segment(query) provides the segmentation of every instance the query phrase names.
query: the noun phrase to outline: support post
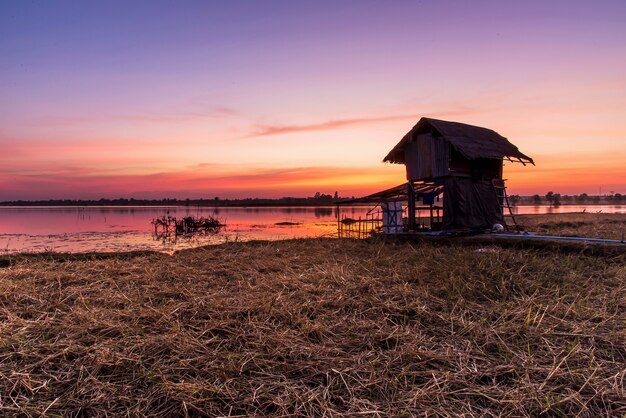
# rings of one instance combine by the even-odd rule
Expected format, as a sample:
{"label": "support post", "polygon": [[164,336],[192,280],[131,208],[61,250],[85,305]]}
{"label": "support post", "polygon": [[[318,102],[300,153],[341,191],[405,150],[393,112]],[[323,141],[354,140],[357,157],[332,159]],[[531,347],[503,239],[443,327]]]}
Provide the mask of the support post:
{"label": "support post", "polygon": [[336,208],[337,227],[337,230],[338,238],[342,238],[341,230],[340,213],[339,205],[337,203]]}
{"label": "support post", "polygon": [[416,230],[415,219],[415,212],[416,208],[415,195],[413,181],[409,181],[407,184],[408,210],[408,227],[409,231]]}
{"label": "support post", "polygon": [[434,220],[433,211],[433,204],[430,204],[430,228],[432,231],[433,227]]}

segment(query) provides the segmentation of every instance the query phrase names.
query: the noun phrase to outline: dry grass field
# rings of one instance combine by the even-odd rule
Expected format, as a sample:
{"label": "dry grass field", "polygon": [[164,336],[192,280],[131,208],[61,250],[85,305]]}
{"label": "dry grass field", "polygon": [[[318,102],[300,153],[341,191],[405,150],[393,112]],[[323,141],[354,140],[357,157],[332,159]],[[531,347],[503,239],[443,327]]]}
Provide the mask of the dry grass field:
{"label": "dry grass field", "polygon": [[172,256],[156,254],[73,256],[47,255],[5,257],[0,272],[0,414],[7,416],[372,416],[625,416],[626,404],[626,253],[592,255],[567,251],[477,245],[446,245],[322,239],[273,242],[234,243],[179,252]]}
{"label": "dry grass field", "polygon": [[626,239],[626,214],[581,213],[568,213],[556,215],[551,214],[533,215],[520,215],[516,217],[517,221],[523,226],[525,230],[537,234],[591,237],[620,240],[623,238]]}

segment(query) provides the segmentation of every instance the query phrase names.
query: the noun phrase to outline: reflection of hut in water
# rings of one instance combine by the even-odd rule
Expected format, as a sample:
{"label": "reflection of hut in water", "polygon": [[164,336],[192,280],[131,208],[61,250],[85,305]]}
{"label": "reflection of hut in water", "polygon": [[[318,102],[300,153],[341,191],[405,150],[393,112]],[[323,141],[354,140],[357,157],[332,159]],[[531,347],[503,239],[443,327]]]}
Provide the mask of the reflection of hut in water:
{"label": "reflection of hut in water", "polygon": [[382,161],[406,166],[407,183],[364,197],[344,202],[341,205],[356,204],[375,205],[365,218],[353,222],[347,222],[338,215],[339,234],[345,236],[364,236],[373,232],[394,233],[439,230],[453,231],[490,229],[498,224],[508,228],[504,218],[506,208],[509,212],[514,223],[503,177],[503,160],[534,164],[533,160],[502,136],[490,129],[459,123],[426,118],[422,118],[387,155]]}

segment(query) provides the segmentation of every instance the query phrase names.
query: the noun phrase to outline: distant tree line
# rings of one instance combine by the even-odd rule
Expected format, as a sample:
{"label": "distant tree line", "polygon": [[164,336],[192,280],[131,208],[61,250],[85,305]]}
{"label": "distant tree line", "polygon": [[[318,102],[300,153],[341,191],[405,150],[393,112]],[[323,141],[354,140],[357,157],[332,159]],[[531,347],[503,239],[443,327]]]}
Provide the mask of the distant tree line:
{"label": "distant tree line", "polygon": [[[141,199],[127,198],[88,200],[55,199],[31,201],[21,200],[0,202],[0,206],[206,206],[217,207],[240,206],[321,206],[332,205],[353,198],[340,197],[338,193],[328,194],[318,192],[311,197],[285,197],[273,199],[267,198],[224,199],[219,197],[196,199],[177,199],[173,198],[155,199]],[[626,204],[626,196],[619,193],[613,193],[602,196],[583,193],[579,195],[564,195],[550,191],[543,196],[536,194],[531,196],[509,195],[509,202],[513,205],[542,205],[559,206],[563,204]]]}
{"label": "distant tree line", "polygon": [[319,206],[330,205],[349,199],[344,197],[340,197],[338,193],[328,194],[317,192],[314,196],[308,197],[284,197],[275,199],[263,198],[223,199],[217,196],[212,198],[192,199],[177,199],[173,198],[155,199],[141,199],[127,198],[88,200],[56,199],[31,201],[21,200],[0,202],[0,206],[209,206],[216,207],[239,206]]}

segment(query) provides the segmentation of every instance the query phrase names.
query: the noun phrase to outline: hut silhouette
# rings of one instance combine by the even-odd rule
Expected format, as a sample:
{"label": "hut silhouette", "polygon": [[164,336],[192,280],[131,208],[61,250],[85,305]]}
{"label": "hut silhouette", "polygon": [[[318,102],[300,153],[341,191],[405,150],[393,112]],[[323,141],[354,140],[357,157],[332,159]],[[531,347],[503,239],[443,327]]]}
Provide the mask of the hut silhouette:
{"label": "hut silhouette", "polygon": [[[382,161],[390,163],[405,165],[407,182],[396,187],[344,203],[355,204],[378,204],[382,209],[383,231],[389,233],[408,232],[426,229],[435,230],[473,230],[490,229],[497,224],[507,227],[504,216],[505,208],[512,214],[503,177],[503,160],[535,165],[533,159],[523,153],[504,137],[491,129],[455,122],[422,117],[417,124],[396,144]],[[427,210],[428,216],[422,217],[419,211]],[[443,196],[443,206],[437,205]],[[406,208],[406,219],[402,216]],[[368,230],[368,226],[361,229]]]}

